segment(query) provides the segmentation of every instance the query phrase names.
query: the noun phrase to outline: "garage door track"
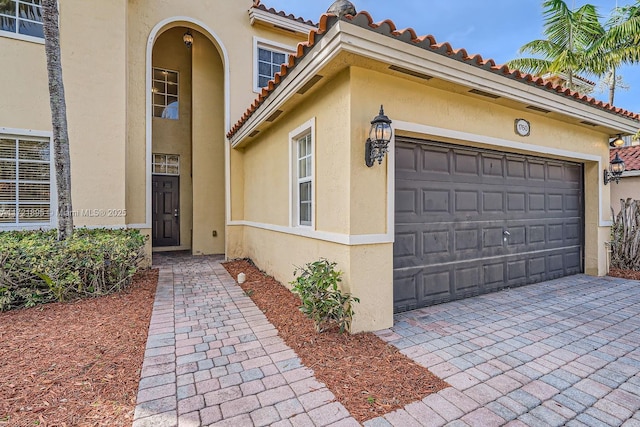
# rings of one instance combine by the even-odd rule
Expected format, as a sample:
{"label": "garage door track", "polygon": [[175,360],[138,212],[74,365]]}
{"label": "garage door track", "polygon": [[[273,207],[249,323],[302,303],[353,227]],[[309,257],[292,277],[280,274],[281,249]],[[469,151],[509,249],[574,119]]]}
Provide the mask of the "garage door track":
{"label": "garage door track", "polygon": [[619,279],[591,277],[580,275],[421,309],[397,315],[393,329],[379,332],[379,336],[447,381],[452,387],[386,416],[370,421],[364,425],[375,426],[393,425],[508,426],[640,426],[640,282]]}

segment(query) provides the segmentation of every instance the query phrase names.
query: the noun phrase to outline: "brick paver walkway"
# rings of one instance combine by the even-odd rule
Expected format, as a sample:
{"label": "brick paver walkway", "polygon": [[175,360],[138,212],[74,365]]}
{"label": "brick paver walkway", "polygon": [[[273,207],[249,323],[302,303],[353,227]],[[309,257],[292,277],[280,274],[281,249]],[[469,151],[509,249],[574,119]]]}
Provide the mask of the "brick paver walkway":
{"label": "brick paver walkway", "polygon": [[154,255],[154,266],[160,268],[159,282],[149,332],[134,418],[134,427],[256,426],[323,426],[328,425],[359,426],[341,404],[334,402],[334,395],[322,384],[316,381],[311,370],[302,366],[296,355],[277,335],[277,331],[220,264],[220,258],[180,255]]}
{"label": "brick paver walkway", "polygon": [[[395,327],[377,334],[448,382],[453,386],[399,410],[364,423],[366,427],[389,426],[611,426],[640,427],[640,283],[618,279],[575,276],[396,315]],[[218,258],[175,255],[154,255],[154,264],[161,270],[138,395],[134,427],[163,426],[355,426],[359,425],[340,403],[333,402],[334,396],[278,337],[275,329],[221,266]]]}

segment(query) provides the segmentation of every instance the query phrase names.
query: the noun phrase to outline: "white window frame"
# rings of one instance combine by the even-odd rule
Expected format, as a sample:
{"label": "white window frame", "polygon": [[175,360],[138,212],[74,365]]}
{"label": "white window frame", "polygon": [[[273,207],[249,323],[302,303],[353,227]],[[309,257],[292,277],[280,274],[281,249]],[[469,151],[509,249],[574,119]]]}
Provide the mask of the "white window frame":
{"label": "white window frame", "polygon": [[[0,127],[0,138],[33,140],[49,142],[50,158],[49,162],[50,170],[50,216],[49,221],[34,223],[36,222],[22,223],[17,222],[11,223],[0,223],[0,231],[21,230],[43,229],[54,228],[57,226],[57,213],[58,209],[57,200],[57,191],[54,162],[53,137],[52,132],[20,129]],[[16,184],[19,178],[16,175]]]}
{"label": "white window frame", "polygon": [[[180,118],[180,72],[178,71],[165,68],[161,67],[157,67],[153,66],[152,69],[152,92],[151,96],[152,104],[152,117],[157,119],[172,120],[178,121]],[[176,73],[176,95],[170,94],[166,91],[160,95],[164,95],[165,99],[165,104],[155,104],[155,96],[158,92],[154,91],[155,87],[154,87],[153,83],[160,80],[154,79],[155,72],[156,70],[162,73]],[[167,96],[175,96],[178,104],[176,114],[176,118],[159,116],[155,116],[155,107],[162,107],[165,109],[162,111],[166,111],[170,104],[166,103]],[[164,83],[165,85],[174,84],[168,82],[165,77]]]}
{"label": "white window frame", "polygon": [[[44,37],[38,37],[26,35],[19,33],[19,23],[22,19],[22,21],[32,21],[27,19],[16,16],[12,18],[16,19],[16,31],[12,32],[4,30],[0,30],[0,37],[12,38],[15,39],[34,43],[39,44],[44,44]],[[18,3],[23,1],[19,0],[19,2],[16,2],[16,7],[18,7]]]}
{"label": "white window frame", "polygon": [[[152,155],[152,175],[176,176],[180,176],[180,155],[176,154],[154,153]],[[155,167],[158,165],[171,166],[177,166],[177,173],[157,172]],[[156,156],[164,156],[164,162],[158,164],[155,160]],[[177,164],[169,164],[169,157],[177,157]]]}
{"label": "white window frame", "polygon": [[254,36],[253,39],[253,89],[255,93],[261,93],[263,88],[259,86],[259,53],[258,49],[260,48],[274,52],[285,54],[285,61],[288,61],[288,56],[295,53],[296,47],[272,41]]}
{"label": "white window frame", "polygon": [[[314,117],[289,133],[290,183],[289,205],[291,214],[290,219],[290,227],[300,227],[315,230],[316,210],[315,190],[316,186],[316,177],[315,173],[316,169],[315,162],[316,157],[315,146],[315,141],[316,137],[315,130],[315,117]],[[311,137],[311,171],[309,176],[303,180],[299,179],[298,166],[299,155],[298,154],[298,141],[308,135]],[[311,182],[311,220],[307,225],[300,222],[300,204],[299,183],[304,182]]]}

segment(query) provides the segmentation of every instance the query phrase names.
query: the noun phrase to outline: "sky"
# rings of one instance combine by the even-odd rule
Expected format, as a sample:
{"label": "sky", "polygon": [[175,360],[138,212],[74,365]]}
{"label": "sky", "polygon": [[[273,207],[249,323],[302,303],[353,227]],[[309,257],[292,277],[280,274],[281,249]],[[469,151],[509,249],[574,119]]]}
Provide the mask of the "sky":
{"label": "sky", "polygon": [[[447,41],[456,49],[463,48],[470,54],[481,54],[485,59],[491,58],[500,64],[519,56],[518,50],[521,46],[530,41],[543,38],[543,0],[351,0],[358,11],[368,11],[375,23],[390,18],[398,29],[413,28],[418,35],[432,34],[439,43]],[[262,0],[263,5],[317,22],[334,0]],[[640,65],[625,66],[618,70],[629,90],[617,89],[614,105],[635,112],[640,112]],[[604,21],[616,5],[621,6],[633,4],[635,0],[566,0],[569,5],[576,8],[588,3],[596,5]],[[608,102],[608,91],[596,89],[590,96]]]}

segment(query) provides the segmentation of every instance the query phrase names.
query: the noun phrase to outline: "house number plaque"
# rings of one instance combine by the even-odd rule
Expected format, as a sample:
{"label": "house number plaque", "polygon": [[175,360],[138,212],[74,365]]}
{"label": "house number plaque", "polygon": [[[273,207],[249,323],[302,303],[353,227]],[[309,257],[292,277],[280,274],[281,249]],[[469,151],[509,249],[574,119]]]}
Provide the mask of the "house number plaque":
{"label": "house number plaque", "polygon": [[530,127],[530,122],[524,119],[516,119],[515,122],[515,130],[516,134],[521,135],[519,136],[525,137],[530,135],[531,125]]}

